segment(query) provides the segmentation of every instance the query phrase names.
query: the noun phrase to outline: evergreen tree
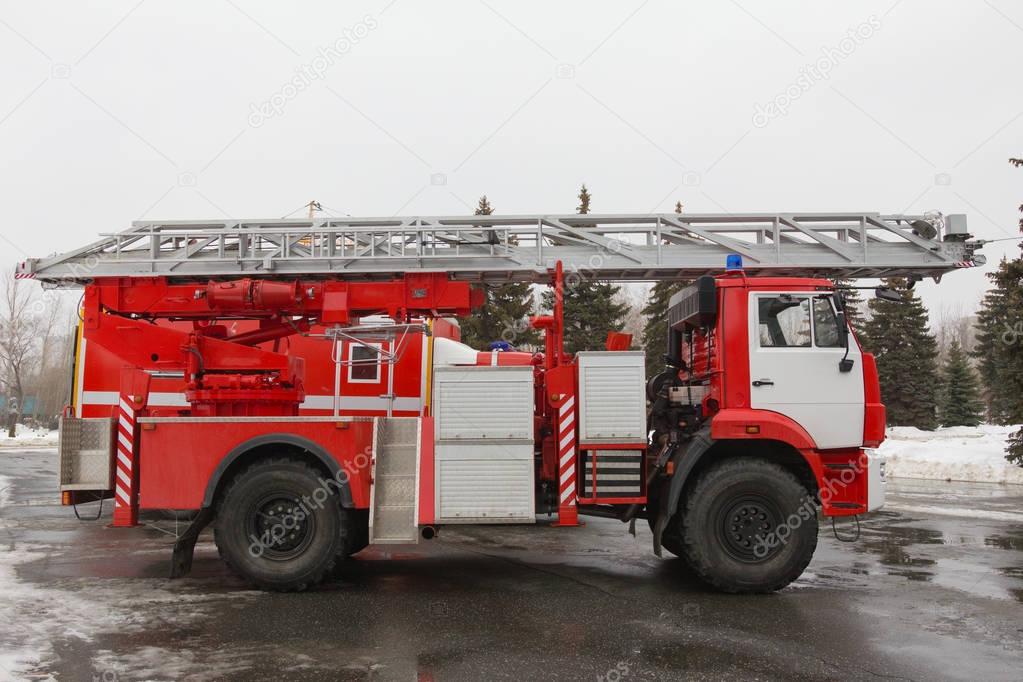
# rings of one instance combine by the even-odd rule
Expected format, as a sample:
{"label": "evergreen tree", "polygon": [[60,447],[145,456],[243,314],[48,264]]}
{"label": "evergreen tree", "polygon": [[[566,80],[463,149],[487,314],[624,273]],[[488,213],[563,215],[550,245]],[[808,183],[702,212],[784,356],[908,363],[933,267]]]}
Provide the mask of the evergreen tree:
{"label": "evergreen tree", "polygon": [[982,420],[981,414],[982,408],[976,376],[968,361],[967,356],[957,340],[953,340],[948,349],[946,361],[944,366],[940,410],[942,426],[978,426]]}
{"label": "evergreen tree", "polygon": [[[467,316],[459,318],[462,342],[477,349],[486,350],[492,342],[504,340],[516,347],[525,346],[535,346],[539,344],[539,332],[528,325],[528,317],[533,311],[533,297],[529,283],[509,283],[496,286],[488,286],[485,290],[486,299],[482,308]],[[474,215],[489,215],[493,213],[493,209],[486,195],[480,198]]]}
{"label": "evergreen tree", "polygon": [[[563,303],[564,317],[564,348],[566,353],[572,354],[585,350],[604,350],[608,331],[621,331],[629,307],[619,300],[620,287],[594,279],[593,273],[584,269],[565,273],[565,282]],[[576,207],[579,214],[589,214],[591,196],[584,183],[578,196],[580,204]],[[545,309],[553,309],[554,299],[553,291],[548,290],[542,295]]]}
{"label": "evergreen tree", "polygon": [[[642,335],[642,343],[645,354],[647,378],[652,377],[665,370],[664,356],[667,352],[667,312],[671,296],[690,284],[688,280],[666,280],[655,283],[650,290],[646,303],[641,312],[646,319]],[[679,200],[675,207],[675,212],[681,214],[684,207]]]}
{"label": "evergreen tree", "polygon": [[[851,327],[856,334],[858,338],[862,336],[863,325],[864,321],[862,312],[863,300],[859,290],[854,288],[852,289],[844,289],[842,292],[846,306],[846,315]],[[836,288],[856,286],[856,280],[841,278],[837,278],[832,281]]]}
{"label": "evergreen tree", "polygon": [[[1014,285],[1014,303],[1015,325],[1011,328],[1018,332],[1023,332],[1023,317],[1020,313],[1023,308],[1023,264],[1023,257],[1014,260],[1015,266],[1011,280]],[[1023,467],[1023,426],[1010,437],[1006,459],[1018,465]],[[1013,354],[1011,377],[1017,388],[1023,389],[1023,354],[1018,346]],[[1016,395],[1017,414],[1023,412],[1023,390],[1017,390]],[[1010,158],[1009,162],[1015,167],[1023,167],[1023,158]],[[1016,340],[1018,344],[1023,344],[1023,334],[1017,333]],[[1023,216],[1019,221],[1019,229],[1023,234]],[[1023,203],[1018,208],[1023,215]],[[1016,422],[1023,423],[1023,418]]]}
{"label": "evergreen tree", "polygon": [[[976,356],[984,386],[989,419],[1000,424],[1023,424],[1023,256],[1011,260],[1003,259],[996,271],[988,274],[993,286],[985,295],[978,315]],[[1006,459],[1023,467],[1023,427],[1009,437]],[[1009,159],[1014,167],[1023,167],[1023,159]],[[1023,217],[1018,224],[1023,233]],[[1023,204],[1019,208],[1023,214]]]}
{"label": "evergreen tree", "polygon": [[937,345],[934,336],[928,332],[928,314],[920,300],[901,277],[885,280],[888,286],[903,293],[904,301],[898,302],[876,299],[870,301],[868,306],[872,314],[871,319],[864,323],[864,333],[868,341],[867,345],[876,356],[883,402],[887,407],[888,424],[911,426],[929,430],[938,426],[936,409],[940,382],[937,364]]}
{"label": "evergreen tree", "polygon": [[984,396],[989,421],[1000,424],[1023,424],[1023,351],[1023,261],[1017,259],[1003,260],[996,271],[988,274],[993,286],[986,292],[977,315],[977,330],[975,355],[984,388]]}

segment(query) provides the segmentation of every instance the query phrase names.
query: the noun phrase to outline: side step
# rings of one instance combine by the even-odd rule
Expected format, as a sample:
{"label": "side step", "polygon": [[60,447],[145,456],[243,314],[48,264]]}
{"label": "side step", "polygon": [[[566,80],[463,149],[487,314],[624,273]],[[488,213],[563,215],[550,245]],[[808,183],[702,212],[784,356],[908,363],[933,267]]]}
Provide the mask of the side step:
{"label": "side step", "polygon": [[418,466],[421,438],[421,419],[409,418],[376,418],[374,424],[373,458],[369,529],[370,544],[416,544],[418,540]]}

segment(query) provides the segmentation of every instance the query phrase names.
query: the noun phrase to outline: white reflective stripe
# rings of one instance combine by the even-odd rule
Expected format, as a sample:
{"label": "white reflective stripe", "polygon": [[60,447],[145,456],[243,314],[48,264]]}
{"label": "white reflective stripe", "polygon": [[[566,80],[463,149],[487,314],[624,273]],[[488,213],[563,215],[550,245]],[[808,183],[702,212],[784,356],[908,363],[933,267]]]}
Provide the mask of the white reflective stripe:
{"label": "white reflective stripe", "polygon": [[121,502],[122,506],[130,506],[130,501],[129,497],[127,493],[124,489],[117,485],[115,488],[116,493],[115,502]]}
{"label": "white reflective stripe", "polygon": [[574,483],[568,487],[561,495],[560,502],[564,503],[571,498],[574,494],[575,490]]}
{"label": "white reflective stripe", "polygon": [[121,416],[119,420],[119,425],[129,433],[133,433],[134,425],[123,416]]}
{"label": "white reflective stripe", "polygon": [[[184,394],[179,392],[150,392],[147,398],[147,403],[151,406],[178,407],[189,407],[188,401],[184,399]],[[120,393],[116,391],[82,391],[81,405],[120,405]]]}
{"label": "white reflective stripe", "polygon": [[498,351],[494,350],[492,351],[491,352],[491,366],[498,366]]}
{"label": "white reflective stripe", "polygon": [[130,489],[131,483],[131,478],[124,470],[120,468],[116,468],[118,480],[119,479],[126,484]]}
{"label": "white reflective stripe", "polygon": [[575,452],[567,452],[561,459],[559,465],[559,469],[565,467],[573,459]]}
{"label": "white reflective stripe", "polygon": [[118,441],[126,450],[130,452],[132,448],[132,444],[130,439],[125,434],[123,431],[118,430]]}
{"label": "white reflective stripe", "polygon": [[569,432],[560,440],[560,449],[563,450],[571,443],[574,437],[574,432]]}
{"label": "white reflective stripe", "polygon": [[570,396],[566,401],[561,408],[562,415],[566,411],[571,410],[574,405],[574,396]]}
{"label": "white reflective stripe", "polygon": [[134,408],[122,398],[119,398],[119,405],[122,410],[130,416],[134,416]]}
{"label": "white reflective stripe", "polygon": [[[388,399],[373,396],[341,396],[341,410],[386,410]],[[147,399],[148,405],[154,407],[188,407],[189,403],[185,398],[183,393],[169,392],[151,392]],[[80,405],[119,405],[120,393],[113,391],[83,391]],[[334,395],[307,395],[304,402],[300,405],[300,409],[315,409],[332,410],[334,406]],[[416,396],[395,397],[393,408],[398,411],[419,411],[421,407],[421,398]]]}
{"label": "white reflective stripe", "polygon": [[567,416],[563,416],[559,427],[561,432],[564,432],[566,428],[571,427],[574,423],[574,412],[570,412]]}
{"label": "white reflective stripe", "polygon": [[560,484],[563,485],[570,479],[574,476],[574,467],[569,467],[562,472],[560,479]]}
{"label": "white reflective stripe", "polygon": [[132,464],[130,458],[123,452],[118,452],[118,459],[121,464],[125,466],[128,471],[132,471]]}

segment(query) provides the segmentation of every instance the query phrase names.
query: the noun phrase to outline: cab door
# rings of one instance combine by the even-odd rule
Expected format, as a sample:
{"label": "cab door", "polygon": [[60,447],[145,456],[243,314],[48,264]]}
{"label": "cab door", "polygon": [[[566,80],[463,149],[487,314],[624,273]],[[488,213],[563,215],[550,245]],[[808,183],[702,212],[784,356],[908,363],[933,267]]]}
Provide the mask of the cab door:
{"label": "cab door", "polygon": [[846,355],[838,330],[838,320],[831,296],[806,293],[752,293],[749,300],[751,407],[787,415],[805,429],[820,449],[862,446],[864,415],[864,394],[862,360],[858,345],[850,334],[848,356],[853,362],[851,371],[841,372],[839,363]]}

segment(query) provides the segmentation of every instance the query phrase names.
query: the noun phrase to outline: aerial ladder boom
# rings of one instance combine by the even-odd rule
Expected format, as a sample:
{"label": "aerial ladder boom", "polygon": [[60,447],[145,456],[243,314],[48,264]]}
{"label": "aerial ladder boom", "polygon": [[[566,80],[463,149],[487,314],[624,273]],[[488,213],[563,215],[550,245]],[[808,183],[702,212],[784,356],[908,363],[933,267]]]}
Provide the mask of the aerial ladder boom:
{"label": "aerial ladder boom", "polygon": [[984,257],[976,252],[984,242],[971,240],[964,215],[887,215],[876,213],[806,213],[706,214],[542,214],[434,217],[340,218],[192,221],[137,221],[127,230],[102,235],[100,240],[71,252],[26,260],[17,267],[17,277],[37,279],[49,287],[77,287],[101,278],[154,277],[189,281],[249,277],[288,279],[390,280],[398,272],[445,272],[453,280],[490,283],[519,282],[549,283],[556,263],[561,262],[569,277],[574,273],[603,280],[646,281],[694,278],[719,269],[729,254],[741,255],[748,275],[788,275],[858,278],[897,276],[938,279],[948,271],[984,264]]}

